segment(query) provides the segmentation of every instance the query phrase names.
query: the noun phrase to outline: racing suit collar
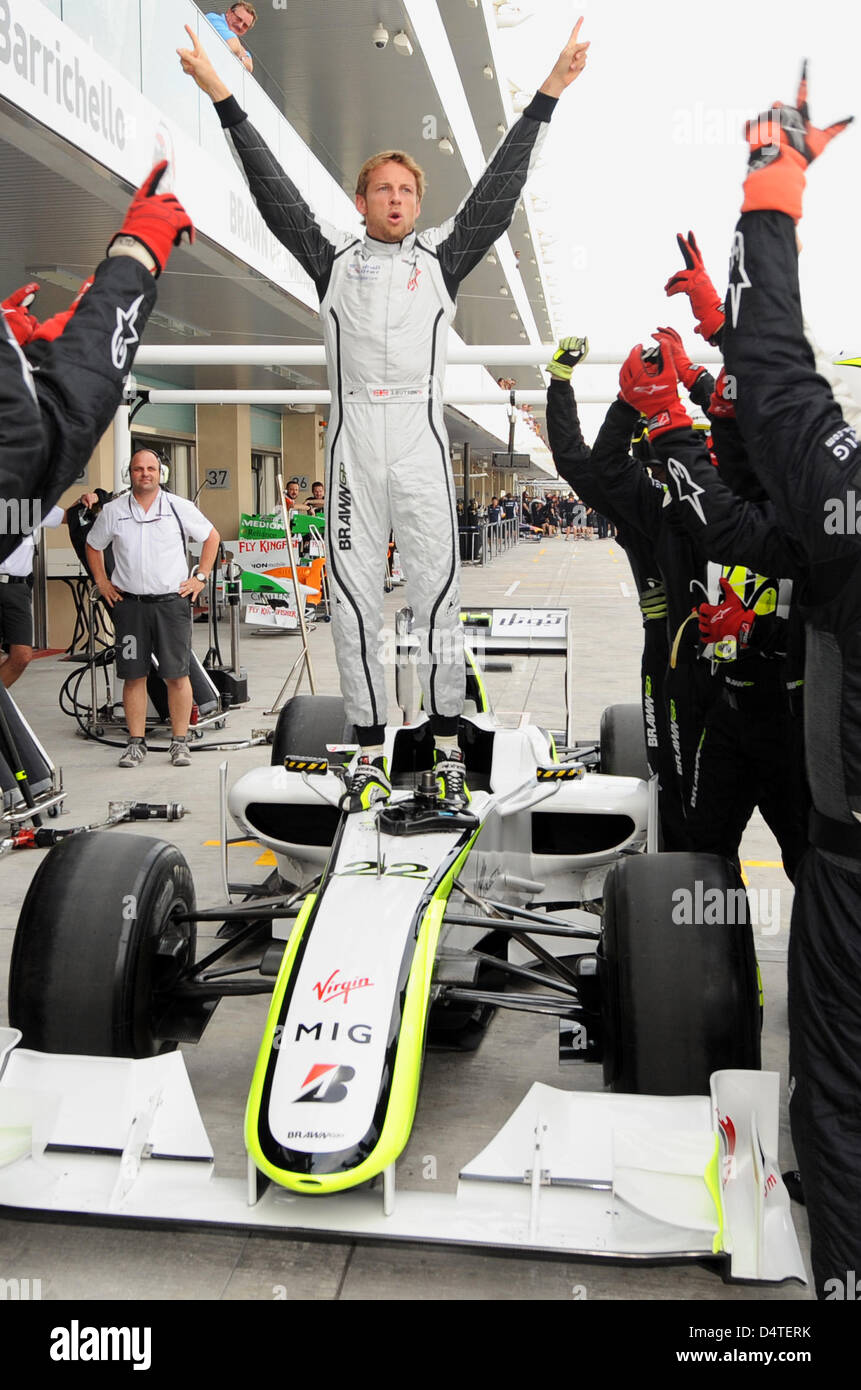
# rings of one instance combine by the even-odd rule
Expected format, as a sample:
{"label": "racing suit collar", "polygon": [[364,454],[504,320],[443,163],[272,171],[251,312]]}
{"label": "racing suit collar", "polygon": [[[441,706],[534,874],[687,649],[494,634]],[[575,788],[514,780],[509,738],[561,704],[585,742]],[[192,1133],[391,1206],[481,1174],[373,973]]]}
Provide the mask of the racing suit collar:
{"label": "racing suit collar", "polygon": [[379,257],[390,256],[398,256],[411,252],[415,244],[417,235],[414,229],[401,241],[391,242],[383,241],[373,238],[366,234],[363,243],[363,247],[366,253]]}

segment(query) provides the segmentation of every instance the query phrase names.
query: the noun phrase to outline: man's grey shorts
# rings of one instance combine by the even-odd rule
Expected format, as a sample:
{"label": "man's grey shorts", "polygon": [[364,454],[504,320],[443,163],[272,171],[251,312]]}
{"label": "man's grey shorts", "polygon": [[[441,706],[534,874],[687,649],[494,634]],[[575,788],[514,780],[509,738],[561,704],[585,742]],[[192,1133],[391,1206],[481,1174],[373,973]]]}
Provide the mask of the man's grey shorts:
{"label": "man's grey shorts", "polygon": [[125,594],[121,602],[115,603],[112,612],[115,630],[117,675],[124,680],[145,677],[150,674],[152,655],[158,659],[160,676],[165,679],[175,679],[188,675],[191,647],[191,607],[189,599],[178,594],[161,597],[156,601]]}

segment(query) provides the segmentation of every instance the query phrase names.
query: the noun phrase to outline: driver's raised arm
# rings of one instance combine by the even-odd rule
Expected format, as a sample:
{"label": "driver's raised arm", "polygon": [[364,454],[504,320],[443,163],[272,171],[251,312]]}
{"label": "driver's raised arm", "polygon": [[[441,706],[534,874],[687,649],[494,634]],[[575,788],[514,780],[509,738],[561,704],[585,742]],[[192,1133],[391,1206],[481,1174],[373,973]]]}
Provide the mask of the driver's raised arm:
{"label": "driver's raised arm", "polygon": [[233,154],[237,159],[259,211],[273,235],[294,255],[308,275],[313,279],[320,299],[325,294],[335,253],[353,238],[320,222],[295,185],[272,154],[226,85],[218,75],[193,30],[185,25],[192,44],[190,49],[177,49],[182,68],[212,100]]}

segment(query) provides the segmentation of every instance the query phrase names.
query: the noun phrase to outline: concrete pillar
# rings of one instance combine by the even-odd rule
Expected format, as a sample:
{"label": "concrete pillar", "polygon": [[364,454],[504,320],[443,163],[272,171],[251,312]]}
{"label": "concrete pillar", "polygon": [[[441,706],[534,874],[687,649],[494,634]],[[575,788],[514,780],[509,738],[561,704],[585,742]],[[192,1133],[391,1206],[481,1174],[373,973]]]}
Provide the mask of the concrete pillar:
{"label": "concrete pillar", "polygon": [[192,495],[197,486],[212,470],[218,482],[225,481],[225,486],[205,486],[201,492],[197,504],[225,540],[235,539],[238,533],[240,513],[253,511],[253,495],[251,465],[250,407],[246,405],[230,406],[198,405],[196,409],[197,459],[197,480],[191,489]]}
{"label": "concrete pillar", "polygon": [[307,488],[300,491],[301,500],[310,493],[311,484],[315,481],[325,482],[325,440],[324,417],[316,412],[285,411],[282,415],[282,468],[285,485],[293,477],[307,480]]}

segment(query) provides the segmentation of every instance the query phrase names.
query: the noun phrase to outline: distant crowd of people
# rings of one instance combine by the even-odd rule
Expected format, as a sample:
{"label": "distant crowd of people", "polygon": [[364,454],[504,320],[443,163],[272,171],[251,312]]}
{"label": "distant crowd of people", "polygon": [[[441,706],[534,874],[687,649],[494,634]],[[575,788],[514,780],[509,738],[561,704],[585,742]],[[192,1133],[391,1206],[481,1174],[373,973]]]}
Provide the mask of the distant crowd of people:
{"label": "distant crowd of people", "polygon": [[587,540],[613,538],[616,533],[615,525],[592,507],[588,506],[572,491],[563,495],[557,491],[545,493],[532,493],[524,489],[519,498],[512,493],[492,496],[486,507],[473,498],[465,505],[461,499],[457,503],[458,524],[461,530],[475,528],[484,525],[493,526],[508,521],[517,522],[520,535],[562,536],[566,540]]}

